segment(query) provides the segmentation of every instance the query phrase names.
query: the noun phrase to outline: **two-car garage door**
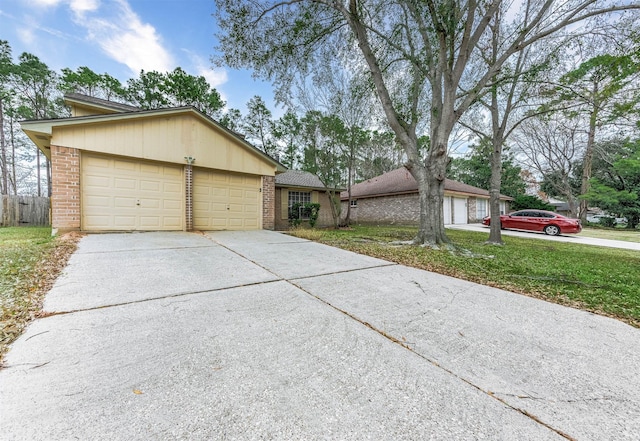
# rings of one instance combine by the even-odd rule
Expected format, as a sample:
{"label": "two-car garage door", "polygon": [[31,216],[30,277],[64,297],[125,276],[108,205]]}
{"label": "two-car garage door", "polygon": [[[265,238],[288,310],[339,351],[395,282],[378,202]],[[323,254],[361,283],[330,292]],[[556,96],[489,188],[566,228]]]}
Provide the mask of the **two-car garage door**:
{"label": "two-car garage door", "polygon": [[[82,230],[90,231],[183,230],[185,222],[185,189],[184,166],[98,155],[82,154],[81,195]],[[261,210],[260,177],[194,168],[193,179],[193,212],[194,228],[202,230],[239,229],[261,229]]]}

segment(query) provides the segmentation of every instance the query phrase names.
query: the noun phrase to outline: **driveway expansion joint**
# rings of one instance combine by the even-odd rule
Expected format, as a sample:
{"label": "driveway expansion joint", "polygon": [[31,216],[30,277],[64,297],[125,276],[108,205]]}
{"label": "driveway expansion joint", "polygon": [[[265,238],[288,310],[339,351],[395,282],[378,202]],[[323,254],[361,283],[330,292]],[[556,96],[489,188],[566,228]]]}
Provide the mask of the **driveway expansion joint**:
{"label": "driveway expansion joint", "polygon": [[383,268],[387,267],[398,266],[398,264],[394,263],[389,263],[387,264],[382,264],[350,269],[345,270],[333,271],[325,273],[315,274],[310,276],[294,277],[289,279],[283,278],[282,280],[290,282],[297,280],[305,280],[333,275],[345,274],[350,273],[367,270],[378,268]]}
{"label": "driveway expansion joint", "polygon": [[480,392],[498,401],[505,406],[515,411],[520,413],[564,438],[571,441],[577,441],[575,438],[543,421],[538,417],[525,410],[511,404],[507,401],[497,396],[494,392],[484,389],[470,380],[461,376],[438,362],[415,350],[412,343],[397,338],[383,330],[379,329],[368,322],[361,319],[345,310],[339,308],[318,296],[306,290],[301,286],[289,281],[287,281],[302,291],[333,309],[356,321],[394,343],[398,345],[457,379],[470,386]]}
{"label": "driveway expansion joint", "polygon": [[85,308],[76,309],[67,311],[44,311],[39,314],[37,318],[45,318],[53,316],[64,315],[88,311],[100,310],[115,307],[131,305],[159,300],[175,298],[192,295],[210,293],[246,287],[273,283],[282,281],[284,279],[275,279],[269,280],[221,287],[167,294],[166,295],[135,300],[127,302],[116,303]]}
{"label": "driveway expansion joint", "polygon": [[157,251],[184,250],[204,248],[211,248],[211,245],[199,245],[197,246],[192,246],[170,247],[148,248],[124,249],[111,250],[101,251],[85,251],[79,250],[79,254],[88,255],[109,254],[142,252]]}

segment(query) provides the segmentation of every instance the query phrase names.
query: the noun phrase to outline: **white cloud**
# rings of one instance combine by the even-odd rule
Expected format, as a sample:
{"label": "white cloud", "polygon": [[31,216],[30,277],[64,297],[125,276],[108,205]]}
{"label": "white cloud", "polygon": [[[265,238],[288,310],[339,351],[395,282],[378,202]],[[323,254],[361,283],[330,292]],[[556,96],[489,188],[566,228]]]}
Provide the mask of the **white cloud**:
{"label": "white cloud", "polygon": [[71,10],[75,13],[82,13],[90,11],[93,11],[98,9],[100,5],[100,0],[70,0],[70,6]]}
{"label": "white cloud", "polygon": [[[149,71],[154,70],[162,72],[173,70],[176,66],[174,58],[163,45],[161,37],[153,26],[142,21],[140,17],[133,11],[127,0],[28,0],[28,4],[35,12],[46,13],[47,9],[64,5],[68,7],[70,11],[75,24],[86,31],[86,38],[91,44],[95,44],[110,58],[127,66],[133,76],[137,76],[141,70]],[[53,31],[35,23],[31,23],[27,28],[20,30],[20,39],[26,43],[34,43],[36,29],[51,33]]]}
{"label": "white cloud", "polygon": [[[213,69],[209,60],[188,49],[183,48],[182,50],[187,56],[192,66],[193,71],[192,75],[204,77],[212,88],[215,88],[223,101],[228,102],[227,96],[219,87],[228,82],[228,75],[226,69]],[[185,71],[190,70],[185,68]]]}
{"label": "white cloud", "polygon": [[149,71],[156,70],[161,72],[173,70],[175,62],[168,50],[163,47],[161,37],[152,25],[142,22],[140,18],[131,8],[126,0],[113,0],[106,5],[93,0],[72,0],[71,4],[75,17],[75,23],[87,30],[88,39],[96,44],[111,58],[126,65],[131,71],[133,75],[138,75],[141,70]]}
{"label": "white cloud", "polygon": [[203,76],[212,87],[216,88],[226,83],[228,80],[227,70],[223,69],[213,69],[209,60],[188,49],[183,49],[183,52],[185,52],[194,68],[197,76]]}
{"label": "white cloud", "polygon": [[66,0],[28,0],[28,2],[29,6],[34,7],[49,7],[56,6],[59,4],[64,2]]}
{"label": "white cloud", "polygon": [[16,31],[19,38],[25,45],[29,45],[31,44],[35,41],[34,28],[30,27],[25,27],[21,28]]}

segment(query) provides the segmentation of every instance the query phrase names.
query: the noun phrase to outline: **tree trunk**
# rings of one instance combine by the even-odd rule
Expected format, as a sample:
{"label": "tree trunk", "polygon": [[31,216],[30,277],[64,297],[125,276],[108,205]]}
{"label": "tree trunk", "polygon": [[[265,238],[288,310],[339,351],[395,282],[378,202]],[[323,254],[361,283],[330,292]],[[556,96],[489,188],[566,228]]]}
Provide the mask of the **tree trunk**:
{"label": "tree trunk", "polygon": [[443,245],[448,246],[450,241],[446,234],[444,226],[443,205],[447,158],[447,146],[448,134],[439,130],[431,141],[431,146],[428,157],[424,164],[417,160],[409,161],[408,168],[418,185],[420,208],[419,230],[414,242],[420,244],[436,248]]}
{"label": "tree trunk", "polygon": [[51,163],[49,159],[50,158],[45,157],[46,176],[47,180],[47,197],[51,198],[52,193],[51,174]]}
{"label": "tree trunk", "polygon": [[334,228],[338,230],[341,211],[339,208],[340,206],[340,200],[339,193],[337,197],[335,191],[328,191],[327,194],[329,199]]}
{"label": "tree trunk", "polygon": [[[583,169],[581,187],[581,195],[585,195],[590,190],[590,182],[592,171],[593,150],[595,139],[596,125],[598,114],[599,103],[595,101],[593,110],[590,115],[589,125],[589,129],[586,148],[583,163]],[[581,199],[579,207],[579,217],[583,223],[586,223],[588,205],[588,201],[585,199]],[[596,97],[598,90],[597,85],[594,85],[593,96]]]}
{"label": "tree trunk", "polygon": [[0,173],[2,176],[2,180],[0,183],[0,194],[5,195],[9,195],[8,174],[7,154],[6,147],[6,142],[4,128],[4,118],[3,103],[0,98]]}
{"label": "tree trunk", "polygon": [[11,185],[13,190],[13,194],[17,196],[17,189],[16,166],[16,151],[14,131],[14,120],[13,116],[10,116],[10,131],[11,153],[11,171],[12,181]]}
{"label": "tree trunk", "polygon": [[345,226],[349,226],[351,221],[350,219],[351,211],[351,190],[353,179],[353,164],[354,160],[351,154],[349,158],[348,177],[347,187],[348,195],[347,206],[347,210],[344,222]]}
{"label": "tree trunk", "polygon": [[493,148],[491,158],[491,170],[490,187],[489,191],[490,195],[490,234],[486,243],[494,245],[504,245],[501,235],[500,208],[500,194],[501,182],[502,160],[502,141],[494,137],[493,142]]}
{"label": "tree trunk", "polygon": [[40,155],[40,151],[36,146],[36,153],[37,183],[37,196],[41,197],[42,196],[41,189],[41,170]]}

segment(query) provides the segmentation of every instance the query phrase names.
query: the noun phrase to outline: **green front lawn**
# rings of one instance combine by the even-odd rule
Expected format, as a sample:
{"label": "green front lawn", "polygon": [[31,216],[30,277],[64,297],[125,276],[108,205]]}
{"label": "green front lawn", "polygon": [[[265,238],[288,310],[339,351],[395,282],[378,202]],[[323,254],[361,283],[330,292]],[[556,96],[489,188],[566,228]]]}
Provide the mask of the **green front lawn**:
{"label": "green front lawn", "polygon": [[69,255],[75,250],[77,238],[72,237],[52,238],[50,228],[26,227],[2,227],[0,233],[0,360],[7,349],[9,344],[19,336],[26,324],[40,312],[43,297],[61,270],[66,264]]}
{"label": "green front lawn", "polygon": [[585,227],[579,236],[591,237],[595,238],[633,242],[640,242],[640,230],[635,229],[617,228],[599,228]]}
{"label": "green front lawn", "polygon": [[[450,239],[465,252],[456,253],[397,243],[412,240],[417,230],[412,227],[374,227],[356,226],[349,230],[313,230],[311,239],[348,250],[431,271],[544,299],[550,301],[618,318],[640,328],[640,253],[636,251],[581,245],[528,238],[503,236],[505,247],[483,245],[489,234],[457,230],[446,230]],[[305,229],[291,234],[305,234]]]}

